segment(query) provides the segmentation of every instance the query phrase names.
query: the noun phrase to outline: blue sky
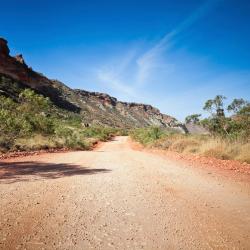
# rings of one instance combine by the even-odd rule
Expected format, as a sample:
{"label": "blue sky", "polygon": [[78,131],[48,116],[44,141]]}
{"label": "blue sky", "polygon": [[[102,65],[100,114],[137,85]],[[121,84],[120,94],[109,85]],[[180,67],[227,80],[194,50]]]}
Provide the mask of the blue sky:
{"label": "blue sky", "polygon": [[129,0],[124,1],[114,0],[99,1],[95,0],[87,1],[73,0],[69,1],[29,0],[1,1],[1,12],[0,35],[8,40],[12,55],[22,53],[28,65],[51,78],[60,80],[72,88],[79,88],[92,91],[105,92],[123,101],[133,101],[151,104],[159,108],[163,112],[174,116],[181,120],[189,114],[202,112],[203,103],[217,94],[224,94],[229,100],[235,97],[241,97],[250,100],[250,1],[244,0],[185,0],[165,1],[153,0],[149,1]]}

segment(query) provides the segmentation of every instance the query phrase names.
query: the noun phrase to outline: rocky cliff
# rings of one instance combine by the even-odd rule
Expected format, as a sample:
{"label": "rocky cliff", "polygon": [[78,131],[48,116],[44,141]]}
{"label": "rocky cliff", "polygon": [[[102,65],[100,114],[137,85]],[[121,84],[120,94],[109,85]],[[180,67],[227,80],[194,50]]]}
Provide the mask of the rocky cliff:
{"label": "rocky cliff", "polygon": [[57,106],[68,111],[77,112],[82,115],[84,123],[104,125],[120,127],[140,127],[154,125],[165,127],[174,127],[183,131],[183,129],[176,119],[170,116],[163,114],[157,109],[149,105],[143,104],[122,102],[106,94],[75,89],[71,89],[64,84],[56,80],[51,80],[27,66],[22,55],[21,54],[14,57],[10,56],[10,51],[5,39],[0,38],[0,94],[8,96],[15,99],[24,88],[30,88],[34,90],[38,93],[50,98],[53,103]]}

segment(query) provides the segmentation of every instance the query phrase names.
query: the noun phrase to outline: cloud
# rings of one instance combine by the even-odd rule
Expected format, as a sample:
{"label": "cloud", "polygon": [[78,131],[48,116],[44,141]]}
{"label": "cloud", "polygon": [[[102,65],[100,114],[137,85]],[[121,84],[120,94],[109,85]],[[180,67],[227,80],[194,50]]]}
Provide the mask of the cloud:
{"label": "cloud", "polygon": [[132,97],[136,97],[136,95],[134,89],[135,88],[129,87],[129,85],[125,83],[120,80],[118,75],[114,73],[113,74],[111,70],[99,70],[97,73],[98,79],[109,86],[113,90],[129,96]]}
{"label": "cloud", "polygon": [[129,49],[124,56],[124,54],[116,60],[101,67],[97,72],[98,80],[103,83],[111,89],[116,91],[119,96],[138,98],[143,86],[144,87],[150,82],[158,83],[163,80],[171,79],[172,78],[167,76],[177,72],[176,71],[182,62],[177,62],[171,58],[172,49],[179,37],[179,35],[208,13],[220,0],[209,0],[204,3],[183,21],[173,29],[164,35],[162,39],[157,42],[153,46],[142,53],[138,52],[142,50],[140,47]]}
{"label": "cloud", "polygon": [[125,75],[127,72],[129,66],[134,59],[136,55],[136,50],[132,49],[128,50],[125,55],[120,58],[114,60],[106,65],[103,66],[96,71],[96,74],[99,81],[110,87],[113,91],[118,92],[120,97],[131,97],[135,98],[136,96],[135,90],[132,85],[129,85],[128,80],[124,82]]}
{"label": "cloud", "polygon": [[193,13],[170,32],[165,34],[163,38],[151,48],[139,57],[136,62],[137,62],[138,68],[137,81],[138,85],[142,85],[146,83],[147,79],[150,75],[151,72],[155,69],[162,69],[171,71],[174,67],[174,65],[170,63],[162,63],[161,59],[163,55],[163,53],[170,49],[174,45],[176,37],[182,32],[193,24],[207,13],[215,4],[219,2],[219,0],[215,1],[216,0],[207,1],[196,10]]}

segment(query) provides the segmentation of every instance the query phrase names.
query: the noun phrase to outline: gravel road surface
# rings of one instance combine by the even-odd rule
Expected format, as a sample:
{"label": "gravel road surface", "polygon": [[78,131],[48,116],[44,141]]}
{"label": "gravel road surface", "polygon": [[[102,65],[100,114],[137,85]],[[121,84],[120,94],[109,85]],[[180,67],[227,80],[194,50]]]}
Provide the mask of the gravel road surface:
{"label": "gravel road surface", "polygon": [[230,179],[211,170],[195,168],[172,161],[155,154],[136,150],[132,148],[127,137],[117,137],[113,141],[105,143],[93,151],[84,151],[46,154],[4,160],[0,161],[0,249],[146,249],[150,250],[161,249],[250,249],[250,182]]}

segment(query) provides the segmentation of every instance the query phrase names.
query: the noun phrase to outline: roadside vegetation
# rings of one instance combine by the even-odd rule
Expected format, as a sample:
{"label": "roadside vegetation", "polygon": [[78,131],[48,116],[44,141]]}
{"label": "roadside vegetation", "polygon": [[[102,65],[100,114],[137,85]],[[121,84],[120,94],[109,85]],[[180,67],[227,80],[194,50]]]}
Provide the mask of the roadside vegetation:
{"label": "roadside vegetation", "polygon": [[242,99],[234,99],[231,104],[227,106],[228,116],[225,115],[224,101],[225,97],[219,95],[212,99],[207,101],[202,109],[210,113],[209,118],[201,119],[201,114],[195,114],[191,115],[186,118],[186,123],[192,124],[197,126],[201,126],[207,129],[208,134],[182,134],[169,129],[163,129],[156,127],[152,127],[132,130],[130,135],[135,140],[148,147],[153,147],[183,153],[188,153],[217,158],[224,159],[238,160],[238,161],[250,163],[250,103]]}
{"label": "roadside vegetation", "polygon": [[122,131],[117,129],[97,126],[84,128],[82,117],[78,114],[65,111],[54,106],[49,99],[37,94],[33,91],[29,89],[26,89],[21,92],[17,100],[13,100],[4,96],[0,96],[0,152],[4,153],[8,151],[25,151],[45,149],[56,149],[60,148],[81,149],[89,149],[98,141],[107,141],[113,136],[120,133],[126,133],[126,131]]}

